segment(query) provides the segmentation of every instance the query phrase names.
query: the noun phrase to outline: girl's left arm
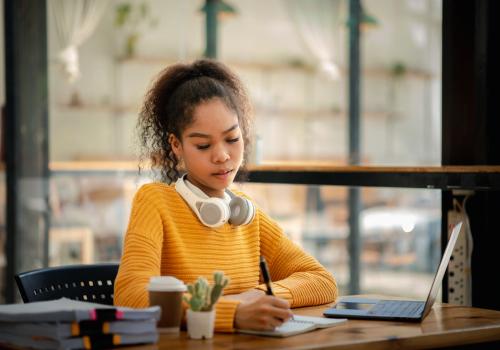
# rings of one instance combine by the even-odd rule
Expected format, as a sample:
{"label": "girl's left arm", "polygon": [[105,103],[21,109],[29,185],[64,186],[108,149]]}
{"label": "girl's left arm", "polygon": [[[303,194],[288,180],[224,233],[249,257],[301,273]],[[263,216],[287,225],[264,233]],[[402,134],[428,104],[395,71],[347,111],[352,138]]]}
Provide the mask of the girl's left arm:
{"label": "girl's left arm", "polygon": [[[304,251],[287,237],[277,223],[259,210],[259,224],[261,243],[261,253],[265,258],[268,264],[273,284],[273,290],[276,296],[286,299],[290,302],[291,307],[295,307],[319,305],[335,301],[338,294],[336,282],[332,274],[325,269],[316,259]],[[258,289],[266,290],[265,285],[259,285]]]}

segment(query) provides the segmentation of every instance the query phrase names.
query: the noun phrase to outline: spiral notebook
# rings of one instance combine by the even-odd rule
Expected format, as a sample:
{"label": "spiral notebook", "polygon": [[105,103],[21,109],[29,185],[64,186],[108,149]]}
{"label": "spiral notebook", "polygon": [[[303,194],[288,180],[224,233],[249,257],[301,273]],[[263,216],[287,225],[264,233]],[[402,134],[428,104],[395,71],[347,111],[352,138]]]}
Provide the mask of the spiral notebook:
{"label": "spiral notebook", "polygon": [[316,329],[332,327],[346,323],[348,319],[330,319],[322,317],[318,317],[294,315],[293,319],[286,322],[272,331],[261,331],[241,329],[236,330],[240,333],[256,335],[276,337],[287,337],[311,331]]}

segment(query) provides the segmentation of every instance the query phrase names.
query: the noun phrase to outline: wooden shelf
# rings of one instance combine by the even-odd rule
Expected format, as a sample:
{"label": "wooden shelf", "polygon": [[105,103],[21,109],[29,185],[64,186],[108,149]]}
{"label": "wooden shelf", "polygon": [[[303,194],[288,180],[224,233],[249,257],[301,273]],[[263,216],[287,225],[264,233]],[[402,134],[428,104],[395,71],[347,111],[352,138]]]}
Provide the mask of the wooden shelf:
{"label": "wooden shelf", "polygon": [[164,57],[146,56],[135,56],[131,57],[119,57],[115,58],[115,61],[120,64],[144,64],[149,65],[153,64],[164,65],[170,65],[180,61],[176,59]]}
{"label": "wooden shelf", "polygon": [[138,161],[130,160],[131,161],[126,160],[124,161],[54,161],[49,163],[49,169],[53,172],[78,171],[86,171],[84,172],[93,171],[133,171],[137,170],[138,165]]}
{"label": "wooden shelf", "polygon": [[[310,118],[319,119],[342,118],[348,118],[348,111],[344,109],[343,110],[329,109],[320,109],[310,110],[290,108],[273,108],[261,106],[256,105],[254,109],[256,114],[259,113],[275,116],[277,118],[281,117],[292,118]],[[363,109],[360,113],[361,117],[374,118],[386,118],[390,116],[390,112],[384,111],[363,111]]]}
{"label": "wooden shelf", "polygon": [[[304,172],[356,172],[361,173],[365,172],[390,173],[396,172],[401,173],[488,173],[500,174],[500,166],[487,166],[483,165],[473,166],[362,166],[342,165],[337,163],[312,161],[271,161],[256,165],[248,165],[249,171]],[[49,168],[53,171],[79,171],[106,170],[110,171],[123,170],[133,170],[137,169],[138,161],[134,160],[111,161],[105,160],[96,160],[94,161],[56,161],[50,162]]]}
{"label": "wooden shelf", "polygon": [[[347,186],[421,188],[447,190],[500,190],[500,166],[420,166],[416,167],[374,166],[347,166],[323,162],[298,161],[294,162],[270,162],[259,165],[249,165],[249,182],[276,183]],[[51,162],[49,168],[54,175],[116,175],[117,173],[138,176],[138,161],[80,161],[78,162]]]}
{"label": "wooden shelf", "polygon": [[253,182],[274,183],[307,184],[345,186],[419,188],[449,190],[500,190],[500,166],[432,166],[426,167],[362,166],[341,166],[324,163],[307,162],[281,163],[277,162],[255,166],[250,169],[249,180]]}
{"label": "wooden shelf", "polygon": [[49,169],[53,175],[58,175],[81,176],[86,175],[93,176],[95,175],[114,176],[118,173],[122,174],[124,173],[128,175],[135,176],[138,174],[138,161],[130,160],[125,160],[123,161],[54,161],[49,163]]}
{"label": "wooden shelf", "polygon": [[128,113],[133,114],[137,114],[140,110],[140,106],[125,105],[127,106],[119,105],[97,104],[83,103],[74,105],[66,103],[59,103],[56,105],[59,110],[64,111],[79,112],[77,111],[86,112],[107,113],[112,114],[116,114],[118,115]]}
{"label": "wooden shelf", "polygon": [[[306,72],[312,73],[318,70],[317,66],[308,62],[300,62],[291,60],[291,61],[274,62],[222,61],[222,62],[235,69],[257,70],[265,72],[291,71]],[[179,61],[176,59],[164,57],[144,56],[126,58],[117,58],[116,61],[121,64],[151,64],[167,66]],[[393,76],[390,67],[366,67],[362,69],[362,74],[368,77],[379,78],[387,78]],[[419,69],[410,67],[398,78],[414,78],[427,80],[435,77],[434,73]],[[344,67],[339,67],[341,76],[347,76],[349,71]]]}
{"label": "wooden shelf", "polygon": [[[256,113],[260,113],[279,116],[297,118],[318,118],[347,117],[348,111],[344,110],[328,109],[319,109],[311,110],[288,108],[274,108],[256,105],[254,109]],[[106,113],[112,115],[134,114],[137,115],[140,111],[140,106],[124,105],[114,105],[84,104],[72,105],[70,104],[58,103],[57,108],[62,111],[79,112],[85,112]],[[372,118],[387,118],[391,113],[384,111],[361,111],[361,116]]]}
{"label": "wooden shelf", "polygon": [[[347,118],[348,111],[344,110],[324,109],[311,110],[287,108],[272,108],[261,106],[255,106],[254,110],[258,113],[261,113],[278,117],[282,116],[289,118],[330,118],[334,117],[336,118],[343,117]],[[74,105],[61,103],[57,104],[57,108],[62,111],[77,112],[86,112],[105,113],[111,116],[119,116],[125,114],[132,114],[137,115],[140,111],[140,106],[107,105],[91,104],[82,104]],[[390,114],[389,112],[381,111],[361,111],[361,115],[370,118],[387,118]]]}
{"label": "wooden shelf", "polygon": [[260,165],[254,165],[250,167],[252,171],[278,171],[295,172],[299,171],[318,172],[344,172],[371,173],[375,172],[380,173],[464,173],[496,173],[500,174],[500,166],[359,166],[332,164],[331,162],[299,161],[288,161],[284,162],[276,161],[271,162],[266,162]]}

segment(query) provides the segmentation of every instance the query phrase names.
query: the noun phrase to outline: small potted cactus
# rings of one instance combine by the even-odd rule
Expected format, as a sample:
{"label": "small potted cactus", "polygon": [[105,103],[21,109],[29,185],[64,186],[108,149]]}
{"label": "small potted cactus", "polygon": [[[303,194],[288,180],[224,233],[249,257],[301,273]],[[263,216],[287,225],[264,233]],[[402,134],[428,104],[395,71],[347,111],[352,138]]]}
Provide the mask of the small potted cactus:
{"label": "small potted cactus", "polygon": [[222,294],[224,288],[228,285],[229,281],[223,272],[217,271],[213,273],[214,284],[210,285],[205,277],[200,277],[193,283],[187,285],[188,291],[191,297],[184,297],[184,301],[188,304],[187,317],[187,328],[189,337],[193,339],[209,339],[213,337],[215,318],[215,311],[214,307],[219,298]]}

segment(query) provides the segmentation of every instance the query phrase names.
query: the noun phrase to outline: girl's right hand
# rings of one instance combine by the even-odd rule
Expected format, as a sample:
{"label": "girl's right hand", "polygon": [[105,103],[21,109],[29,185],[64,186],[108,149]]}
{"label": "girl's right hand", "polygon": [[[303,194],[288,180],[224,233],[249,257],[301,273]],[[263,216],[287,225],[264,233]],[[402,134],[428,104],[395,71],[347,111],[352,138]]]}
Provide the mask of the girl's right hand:
{"label": "girl's right hand", "polygon": [[281,325],[292,317],[292,313],[288,301],[269,295],[263,295],[256,298],[253,298],[247,301],[242,301],[237,307],[235,315],[235,327],[241,329],[264,330],[271,330]]}

